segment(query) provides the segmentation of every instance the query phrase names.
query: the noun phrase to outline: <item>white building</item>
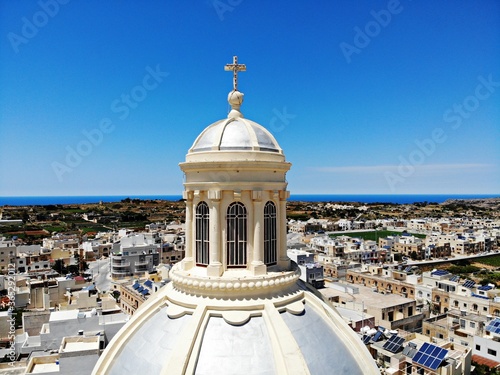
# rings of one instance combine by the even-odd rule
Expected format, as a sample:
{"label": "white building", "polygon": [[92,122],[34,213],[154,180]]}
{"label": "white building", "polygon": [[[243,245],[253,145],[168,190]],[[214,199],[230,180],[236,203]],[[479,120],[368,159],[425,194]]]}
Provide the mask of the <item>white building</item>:
{"label": "white building", "polygon": [[159,264],[160,256],[160,245],[156,238],[149,233],[130,233],[120,239],[120,242],[114,245],[114,249],[110,257],[111,261],[111,277],[114,279],[120,279],[132,276],[139,277],[143,276],[146,272],[150,272]]}

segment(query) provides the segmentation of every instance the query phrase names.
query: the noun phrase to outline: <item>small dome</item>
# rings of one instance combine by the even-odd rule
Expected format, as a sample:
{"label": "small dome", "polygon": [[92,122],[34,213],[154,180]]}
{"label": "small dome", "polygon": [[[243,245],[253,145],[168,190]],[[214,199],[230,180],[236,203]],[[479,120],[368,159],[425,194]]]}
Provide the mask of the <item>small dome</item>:
{"label": "small dome", "polygon": [[224,150],[237,151],[265,151],[269,152],[282,153],[282,150],[271,133],[262,126],[252,121],[239,117],[221,120],[207,127],[197,138],[188,153]]}
{"label": "small dome", "polygon": [[228,115],[228,118],[216,122],[205,128],[195,141],[193,145],[189,150],[189,154],[198,152],[217,151],[263,151],[283,154],[282,150],[273,136],[269,131],[262,126],[252,121],[245,119],[240,111],[240,108],[243,102],[244,94],[235,89],[228,94],[228,102],[232,108]]}

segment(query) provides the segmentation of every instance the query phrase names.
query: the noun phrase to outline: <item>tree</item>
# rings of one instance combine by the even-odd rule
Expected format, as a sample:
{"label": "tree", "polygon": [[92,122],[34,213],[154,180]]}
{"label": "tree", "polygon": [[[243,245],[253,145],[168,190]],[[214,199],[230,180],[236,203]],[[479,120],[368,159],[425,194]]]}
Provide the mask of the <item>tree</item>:
{"label": "tree", "polygon": [[53,268],[54,270],[62,275],[64,275],[68,273],[68,270],[64,263],[65,262],[61,259],[57,259],[52,266],[52,270]]}
{"label": "tree", "polygon": [[115,290],[111,293],[112,295],[112,296],[116,301],[118,304],[120,296],[120,292],[116,290]]}

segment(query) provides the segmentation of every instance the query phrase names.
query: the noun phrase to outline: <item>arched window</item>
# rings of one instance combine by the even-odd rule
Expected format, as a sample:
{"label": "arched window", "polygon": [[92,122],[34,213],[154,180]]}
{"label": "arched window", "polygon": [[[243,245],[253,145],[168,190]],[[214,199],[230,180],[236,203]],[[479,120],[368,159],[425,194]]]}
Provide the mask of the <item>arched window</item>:
{"label": "arched window", "polygon": [[277,253],[276,212],[276,205],[270,201],[265,204],[264,210],[264,263],[267,265],[273,265],[277,263]]}
{"label": "arched window", "polygon": [[228,267],[242,267],[246,266],[247,244],[247,212],[245,207],[242,203],[236,202],[228,206],[227,215],[227,263]]}
{"label": "arched window", "polygon": [[209,263],[209,209],[208,205],[204,202],[200,202],[196,208],[196,218],[195,222],[196,228],[196,236],[195,240],[196,248],[196,264],[202,266],[207,266]]}

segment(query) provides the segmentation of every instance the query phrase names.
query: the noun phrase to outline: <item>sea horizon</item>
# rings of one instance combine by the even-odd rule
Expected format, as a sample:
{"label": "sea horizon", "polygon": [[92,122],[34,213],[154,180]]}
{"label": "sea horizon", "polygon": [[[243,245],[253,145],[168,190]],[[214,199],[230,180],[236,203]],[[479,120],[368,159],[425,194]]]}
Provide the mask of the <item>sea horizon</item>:
{"label": "sea horizon", "polygon": [[[442,203],[449,199],[477,199],[500,198],[500,194],[401,194],[397,195],[387,194],[292,194],[288,201],[323,202],[346,202],[369,203],[382,203],[405,204],[428,202],[429,203]],[[119,202],[124,199],[157,200],[177,201],[182,199],[182,195],[98,195],[76,196],[4,196],[0,197],[0,206],[24,206],[78,204],[109,203]]]}

